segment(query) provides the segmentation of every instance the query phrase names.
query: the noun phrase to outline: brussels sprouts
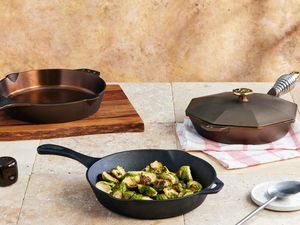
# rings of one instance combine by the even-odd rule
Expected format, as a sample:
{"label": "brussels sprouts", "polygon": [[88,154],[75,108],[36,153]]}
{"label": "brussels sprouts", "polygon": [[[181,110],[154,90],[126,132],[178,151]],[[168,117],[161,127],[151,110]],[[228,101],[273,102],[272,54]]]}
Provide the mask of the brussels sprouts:
{"label": "brussels sprouts", "polygon": [[133,188],[137,187],[138,183],[135,178],[136,177],[132,177],[128,176],[129,177],[125,177],[122,181],[122,183],[123,183],[129,188]]}
{"label": "brussels sprouts", "polygon": [[174,184],[172,187],[178,192],[180,192],[184,190],[185,189],[181,183],[176,183],[178,184]]}
{"label": "brussels sprouts", "polygon": [[176,174],[170,172],[168,173],[163,173],[159,175],[159,178],[166,180],[168,180],[173,184],[175,184],[179,182],[179,180],[177,176],[176,175]]}
{"label": "brussels sprouts", "polygon": [[127,171],[126,176],[134,176],[132,177],[136,176],[140,176],[142,172],[143,171]]}
{"label": "brussels sprouts", "polygon": [[179,193],[178,197],[182,197],[193,194],[193,191],[189,189],[185,189]]}
{"label": "brussels sprouts", "polygon": [[155,173],[147,172],[142,172],[140,178],[140,183],[141,183],[145,185],[150,185],[150,184],[155,182],[157,179],[157,177]]}
{"label": "brussels sprouts", "polygon": [[170,172],[168,168],[165,166],[163,166],[162,172],[165,173],[166,173]]}
{"label": "brussels sprouts", "polygon": [[111,193],[112,191],[112,186],[113,188],[115,184],[113,183],[108,182],[104,181],[100,181],[98,182],[97,182],[95,186],[100,190],[107,193]]}
{"label": "brussels sprouts", "polygon": [[161,162],[155,161],[151,163],[150,162],[150,167],[153,172],[158,173],[162,173],[163,171],[163,164]]}
{"label": "brussels sprouts", "polygon": [[164,194],[170,199],[175,198],[177,198],[179,194],[174,188],[170,187],[167,187],[163,189]]}
{"label": "brussels sprouts", "polygon": [[113,169],[111,173],[117,178],[120,179],[125,176],[126,173],[123,167],[119,166],[118,166],[114,169]]}
{"label": "brussels sprouts", "polygon": [[164,194],[159,194],[154,198],[157,200],[166,200],[169,198]]}
{"label": "brussels sprouts", "polygon": [[147,196],[142,196],[141,200],[153,200],[153,199]]}
{"label": "brussels sprouts", "polygon": [[157,179],[154,183],[153,186],[157,191],[161,191],[166,187],[170,186],[171,184],[172,183],[168,180],[161,179]]}
{"label": "brussels sprouts", "polygon": [[202,187],[202,186],[199,182],[195,181],[188,181],[187,184],[187,188],[194,192],[194,193],[197,192],[201,191]]}
{"label": "brussels sprouts", "polygon": [[112,192],[112,196],[119,199],[122,199],[122,192],[119,190],[114,191]]}
{"label": "brussels sprouts", "polygon": [[157,191],[153,188],[149,186],[139,184],[138,187],[139,192],[144,195],[151,197],[155,197],[157,195]]}
{"label": "brussels sprouts", "polygon": [[123,198],[126,199],[131,199],[132,197],[135,193],[134,191],[125,191],[123,194]]}
{"label": "brussels sprouts", "polygon": [[178,172],[177,173],[178,178],[184,181],[188,181],[193,180],[190,168],[189,166],[181,166]]}
{"label": "brussels sprouts", "polygon": [[103,172],[102,175],[102,179],[109,182],[118,183],[119,182],[118,179],[115,178],[108,173],[107,172]]}
{"label": "brussels sprouts", "polygon": [[127,186],[123,183],[119,183],[115,185],[113,189],[113,191],[120,190],[123,194],[126,190],[127,192]]}
{"label": "brussels sprouts", "polygon": [[111,171],[104,172],[98,176],[100,181],[96,183],[96,187],[116,198],[121,199],[150,200],[164,200],[187,196],[200,191],[202,187],[200,183],[193,180],[190,167],[186,165],[180,167],[177,173],[172,172],[159,161],[155,161],[147,165],[142,171],[130,171],[126,172],[122,166],[118,166]]}
{"label": "brussels sprouts", "polygon": [[150,168],[151,169],[149,165],[147,165],[143,170],[143,171],[150,172]]}

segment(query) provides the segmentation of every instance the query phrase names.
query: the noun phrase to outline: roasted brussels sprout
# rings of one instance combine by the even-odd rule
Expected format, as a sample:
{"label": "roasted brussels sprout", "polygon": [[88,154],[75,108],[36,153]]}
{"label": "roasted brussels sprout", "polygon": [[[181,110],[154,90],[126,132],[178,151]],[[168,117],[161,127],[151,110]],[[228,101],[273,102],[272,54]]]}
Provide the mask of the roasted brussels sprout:
{"label": "roasted brussels sprout", "polygon": [[122,195],[123,196],[121,191],[119,190],[114,191],[112,192],[112,196],[119,199],[122,199]]}
{"label": "roasted brussels sprout", "polygon": [[185,189],[181,183],[176,183],[178,184],[174,184],[172,187],[178,192],[180,192],[184,190]]}
{"label": "roasted brussels sprout", "polygon": [[151,197],[155,197],[157,195],[157,191],[153,188],[149,186],[139,184],[138,187],[139,192],[144,195]]}
{"label": "roasted brussels sprout", "polygon": [[179,182],[179,180],[177,176],[176,175],[176,174],[169,172],[167,173],[163,173],[159,175],[159,178],[166,180],[168,180],[172,183],[170,184],[175,184]]}
{"label": "roasted brussels sprout", "polygon": [[163,164],[161,162],[155,161],[151,163],[150,164],[151,171],[155,172],[156,173],[162,173],[163,171]]}
{"label": "roasted brussels sprout", "polygon": [[193,191],[189,189],[185,189],[183,190],[179,193],[178,197],[182,197],[193,194]]}
{"label": "roasted brussels sprout", "polygon": [[133,188],[137,187],[138,183],[135,178],[135,177],[128,176],[126,177],[122,180],[122,184],[123,183],[129,188]]}
{"label": "roasted brussels sprout", "polygon": [[155,173],[147,172],[142,172],[140,178],[140,183],[146,185],[150,185],[150,184],[155,182],[157,179],[157,177]]}
{"label": "roasted brussels sprout", "polygon": [[131,199],[132,197],[135,193],[134,191],[125,191],[123,194],[123,198],[126,199]]}
{"label": "roasted brussels sprout", "polygon": [[106,172],[103,172],[102,175],[102,179],[106,181],[115,183],[119,183],[118,179],[114,178],[113,176]]}
{"label": "roasted brussels sprout", "polygon": [[177,173],[178,178],[184,181],[188,181],[193,180],[190,168],[189,166],[181,166],[178,172]]}
{"label": "roasted brussels sprout", "polygon": [[122,183],[119,183],[115,185],[113,189],[113,191],[118,190],[120,190],[123,194],[126,190],[127,192],[127,188],[126,184]]}
{"label": "roasted brussels sprout", "polygon": [[154,198],[157,200],[166,200],[169,198],[164,194],[159,194]]}
{"label": "roasted brussels sprout", "polygon": [[163,189],[164,194],[169,198],[167,199],[177,198],[179,194],[174,188],[171,187],[167,187]]}
{"label": "roasted brussels sprout", "polygon": [[201,191],[202,187],[202,186],[199,182],[195,181],[188,181],[187,184],[187,188],[194,192],[194,193],[197,192]]}
{"label": "roasted brussels sprout", "polygon": [[154,183],[153,186],[157,191],[161,191],[166,187],[170,186],[171,184],[172,183],[168,180],[161,179],[157,179]]}
{"label": "roasted brussels sprout", "polygon": [[95,186],[100,190],[107,193],[111,193],[112,191],[112,187],[116,186],[115,185],[114,183],[103,181],[98,181]]}
{"label": "roasted brussels sprout", "polygon": [[123,167],[119,166],[118,166],[114,169],[113,169],[111,173],[117,178],[120,179],[125,176],[126,172]]}
{"label": "roasted brussels sprout", "polygon": [[131,198],[131,199],[140,200],[153,200],[153,199],[147,196],[143,196],[142,194],[134,194]]}
{"label": "roasted brussels sprout", "polygon": [[143,170],[143,171],[150,172],[150,168],[151,169],[149,165],[147,165]]}

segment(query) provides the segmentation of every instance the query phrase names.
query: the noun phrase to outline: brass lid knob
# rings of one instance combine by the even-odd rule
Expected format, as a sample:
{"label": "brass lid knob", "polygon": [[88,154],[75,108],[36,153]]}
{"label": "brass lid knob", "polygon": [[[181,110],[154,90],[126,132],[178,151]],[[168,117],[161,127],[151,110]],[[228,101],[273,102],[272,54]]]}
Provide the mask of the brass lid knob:
{"label": "brass lid knob", "polygon": [[247,94],[248,95],[249,95],[253,93],[254,92],[250,89],[246,88],[236,88],[238,89],[234,89],[233,92],[234,95],[238,96],[240,101],[244,102],[248,102]]}

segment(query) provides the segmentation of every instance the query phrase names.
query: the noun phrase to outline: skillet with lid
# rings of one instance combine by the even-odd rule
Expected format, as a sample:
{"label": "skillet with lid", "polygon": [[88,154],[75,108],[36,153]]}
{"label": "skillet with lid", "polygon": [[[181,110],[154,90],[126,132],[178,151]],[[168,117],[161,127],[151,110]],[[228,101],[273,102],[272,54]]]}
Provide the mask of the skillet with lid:
{"label": "skillet with lid", "polygon": [[189,116],[195,128],[199,134],[209,139],[219,142],[230,144],[261,144],[274,141],[284,136],[288,131],[291,125],[295,120],[297,109],[297,104],[278,98],[282,94],[286,93],[294,87],[296,80],[299,76],[299,72],[292,72],[292,73],[281,76],[267,94],[253,93],[249,88],[242,88],[234,89],[233,92],[226,92],[192,99],[186,110],[186,115]]}
{"label": "skillet with lid", "polygon": [[69,69],[45,69],[43,70],[35,70],[10,74],[0,81],[0,110],[4,110],[6,114],[16,119],[34,123],[53,123],[66,122],[81,119],[89,116],[96,112],[100,106],[106,85],[105,81],[99,77],[100,72],[94,70],[86,69],[71,70]]}

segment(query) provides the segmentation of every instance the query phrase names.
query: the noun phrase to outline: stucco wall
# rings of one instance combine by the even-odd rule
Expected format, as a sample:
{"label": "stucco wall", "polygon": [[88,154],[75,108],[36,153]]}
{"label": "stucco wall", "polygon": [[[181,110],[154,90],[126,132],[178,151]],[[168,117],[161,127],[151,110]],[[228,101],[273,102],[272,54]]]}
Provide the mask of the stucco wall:
{"label": "stucco wall", "polygon": [[300,32],[298,28],[300,17],[300,0],[260,0],[254,1],[244,0],[108,0],[3,0],[0,3],[0,73],[2,78],[6,73],[42,68],[77,68],[86,67],[100,70],[106,80],[111,81],[273,81],[279,74],[295,70],[300,70]]}

